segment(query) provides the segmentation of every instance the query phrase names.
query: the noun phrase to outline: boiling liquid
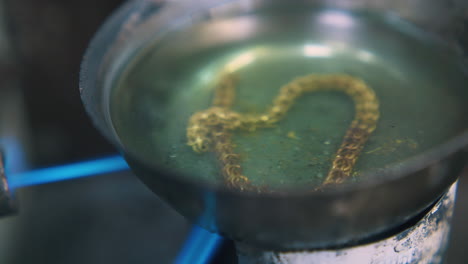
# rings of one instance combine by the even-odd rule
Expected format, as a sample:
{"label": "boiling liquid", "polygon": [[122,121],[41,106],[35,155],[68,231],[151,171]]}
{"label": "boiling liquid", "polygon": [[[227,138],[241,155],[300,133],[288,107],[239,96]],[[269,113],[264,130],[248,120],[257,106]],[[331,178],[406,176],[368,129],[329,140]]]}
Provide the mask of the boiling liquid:
{"label": "boiling liquid", "polygon": [[[413,157],[439,145],[467,128],[467,93],[462,91],[468,81],[454,53],[437,40],[398,18],[386,15],[341,12],[332,10],[286,10],[282,13],[266,12],[220,20],[208,20],[186,26],[150,44],[128,63],[113,91],[111,103],[112,118],[119,137],[128,151],[164,170],[169,170],[193,179],[222,184],[221,165],[214,152],[196,153],[187,144],[186,131],[190,117],[195,113],[211,107],[216,83],[224,72],[233,72],[239,77],[233,111],[247,114],[262,114],[271,106],[281,87],[296,78],[310,74],[347,74],[361,79],[375,91],[380,102],[380,117],[376,130],[371,134],[360,155],[349,182],[363,180],[363,173],[379,177],[379,171],[400,166]],[[253,132],[233,131],[233,141],[236,153],[240,154],[243,173],[254,185],[275,189],[286,187],[314,188],[320,185],[326,176],[345,133],[354,117],[354,103],[346,94],[335,92],[316,92],[302,95],[284,118],[273,127],[259,129]]]}

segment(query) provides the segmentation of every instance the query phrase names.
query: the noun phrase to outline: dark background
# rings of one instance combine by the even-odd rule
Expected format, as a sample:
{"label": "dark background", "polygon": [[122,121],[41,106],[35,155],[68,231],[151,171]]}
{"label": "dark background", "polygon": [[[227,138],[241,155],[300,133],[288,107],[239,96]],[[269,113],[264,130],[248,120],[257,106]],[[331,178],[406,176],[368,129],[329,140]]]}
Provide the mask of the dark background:
{"label": "dark background", "polygon": [[92,126],[82,107],[78,90],[80,63],[83,55],[90,40],[100,25],[109,14],[124,1],[117,0],[4,0],[4,19],[10,39],[11,49],[15,56],[14,60],[15,68],[5,70],[17,74],[20,80],[20,85],[15,89],[21,89],[24,97],[25,108],[29,140],[28,152],[30,164],[35,167],[52,165],[114,152],[113,148],[108,145]]}
{"label": "dark background", "polygon": [[[85,113],[80,100],[78,89],[80,63],[90,39],[107,16],[124,1],[118,0],[0,0],[0,55],[0,136],[15,137],[25,150],[25,159],[30,168],[43,167],[102,156],[116,152],[94,128]],[[184,240],[190,226],[186,221],[160,201],[129,173],[124,173],[28,188],[20,191],[21,215],[0,220],[0,263],[116,263],[170,263]],[[468,236],[467,228],[468,214],[464,208],[468,205],[468,183],[465,175],[461,182],[451,244],[448,256],[448,263],[467,263],[468,256],[464,254],[464,244]],[[228,249],[224,256],[232,256]]]}

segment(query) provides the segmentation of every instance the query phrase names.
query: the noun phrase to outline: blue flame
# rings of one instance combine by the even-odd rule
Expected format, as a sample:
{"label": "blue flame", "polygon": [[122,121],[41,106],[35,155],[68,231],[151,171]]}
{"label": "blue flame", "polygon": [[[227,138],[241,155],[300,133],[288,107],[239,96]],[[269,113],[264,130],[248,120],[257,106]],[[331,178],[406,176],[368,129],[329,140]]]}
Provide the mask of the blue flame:
{"label": "blue flame", "polygon": [[23,187],[60,181],[68,180],[90,176],[115,172],[129,169],[125,160],[120,156],[112,156],[105,158],[87,161],[52,167],[34,170],[15,174],[8,176],[8,180],[10,188],[14,189],[19,187]]}
{"label": "blue flame", "polygon": [[[9,185],[11,189],[68,180],[121,171],[129,169],[128,165],[122,157],[117,155],[98,159],[51,167],[13,174],[8,176]],[[224,239],[220,236],[209,232],[194,225],[179,253],[174,263],[177,264],[208,264],[222,244]],[[209,211],[213,210],[215,201],[210,201],[213,199],[208,199]]]}
{"label": "blue flame", "polygon": [[173,264],[204,264],[209,263],[221,245],[224,239],[220,236],[209,232],[194,225],[188,237]]}

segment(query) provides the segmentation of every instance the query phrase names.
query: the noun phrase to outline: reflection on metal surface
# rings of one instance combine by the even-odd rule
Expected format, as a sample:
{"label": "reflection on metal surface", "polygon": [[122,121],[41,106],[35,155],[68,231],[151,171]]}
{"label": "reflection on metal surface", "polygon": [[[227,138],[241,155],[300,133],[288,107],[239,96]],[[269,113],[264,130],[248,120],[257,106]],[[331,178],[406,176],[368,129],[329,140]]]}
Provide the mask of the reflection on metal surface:
{"label": "reflection on metal surface", "polygon": [[12,193],[5,174],[4,159],[4,158],[2,153],[0,149],[0,216],[4,216],[12,213],[15,212],[15,208],[12,196]]}
{"label": "reflection on metal surface", "polygon": [[[259,115],[241,114],[230,110],[235,100],[235,88],[237,76],[233,74],[225,74],[221,78],[216,88],[212,107],[206,110],[194,113],[190,119],[187,129],[188,144],[196,152],[215,151],[221,163],[223,176],[227,185],[232,188],[242,190],[265,191],[251,185],[250,181],[242,172],[242,168],[240,164],[240,156],[234,152],[234,145],[231,138],[234,130],[254,131],[259,128],[271,127],[284,118],[288,111],[294,104],[296,99],[306,93],[320,91],[339,91],[347,94],[354,100],[356,110],[355,117],[347,131],[340,147],[337,152],[331,168],[323,184],[336,184],[344,182],[351,175],[353,168],[364,145],[370,135],[375,129],[380,115],[378,100],[373,90],[360,80],[350,76],[341,74],[329,75],[309,75],[298,78],[282,87],[279,94],[275,99],[272,106],[266,113]],[[244,63],[251,59],[250,52],[240,57]]]}
{"label": "reflection on metal surface", "polygon": [[304,55],[308,57],[330,57],[333,53],[333,49],[327,46],[314,44],[309,44],[304,46],[303,51]]}
{"label": "reflection on metal surface", "polygon": [[226,67],[228,72],[234,72],[252,63],[256,58],[256,56],[255,51],[248,51],[244,53],[243,53],[230,62]]}
{"label": "reflection on metal surface", "polygon": [[350,15],[345,12],[341,11],[327,11],[325,12],[324,12],[319,16],[318,21],[320,23],[329,25],[341,28],[348,28],[353,26],[355,22],[354,21],[354,20]]}
{"label": "reflection on metal surface", "polygon": [[356,56],[358,60],[369,63],[374,62],[376,60],[375,55],[370,52],[363,50],[359,50],[358,52],[357,50]]}
{"label": "reflection on metal surface", "polygon": [[457,185],[455,182],[450,189],[425,216],[414,225],[399,233],[382,240],[377,241],[373,243],[335,250],[318,250],[291,252],[279,252],[269,251],[263,252],[254,249],[250,251],[245,248],[239,252],[239,264],[288,264],[311,263],[342,263],[346,264],[357,263],[386,263],[405,264],[409,263],[428,264],[436,264],[443,263],[444,257],[443,257],[447,247],[451,222],[454,208]]}

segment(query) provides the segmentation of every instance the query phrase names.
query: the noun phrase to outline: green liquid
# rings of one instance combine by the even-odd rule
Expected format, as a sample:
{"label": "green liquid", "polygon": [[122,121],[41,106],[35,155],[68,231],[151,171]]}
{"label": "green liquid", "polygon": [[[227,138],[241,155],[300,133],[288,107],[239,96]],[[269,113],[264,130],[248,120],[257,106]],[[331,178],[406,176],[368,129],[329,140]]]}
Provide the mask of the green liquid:
{"label": "green liquid", "polygon": [[[235,70],[239,78],[233,110],[243,113],[262,113],[270,106],[280,87],[298,77],[314,73],[345,73],[361,79],[374,89],[380,102],[381,115],[376,131],[371,135],[360,156],[350,181],[360,181],[362,174],[373,172],[378,177],[379,171],[403,164],[413,157],[431,149],[466,130],[468,125],[468,108],[464,104],[468,98],[464,87],[468,80],[457,60],[456,54],[439,42],[411,25],[392,17],[358,13],[352,14],[323,10],[286,10],[282,13],[267,12],[221,20],[210,20],[187,26],[152,43],[129,63],[114,88],[111,103],[112,118],[119,137],[128,150],[158,167],[176,172],[185,177],[222,184],[221,165],[213,152],[196,153],[187,145],[186,130],[190,116],[196,112],[211,107],[215,84],[221,73],[226,70]],[[234,131],[235,151],[241,155],[243,172],[254,184],[275,189],[285,187],[315,188],[324,180],[347,129],[354,116],[354,103],[345,94],[329,92],[307,94],[300,98],[282,121],[272,128],[261,129],[252,133]]]}

